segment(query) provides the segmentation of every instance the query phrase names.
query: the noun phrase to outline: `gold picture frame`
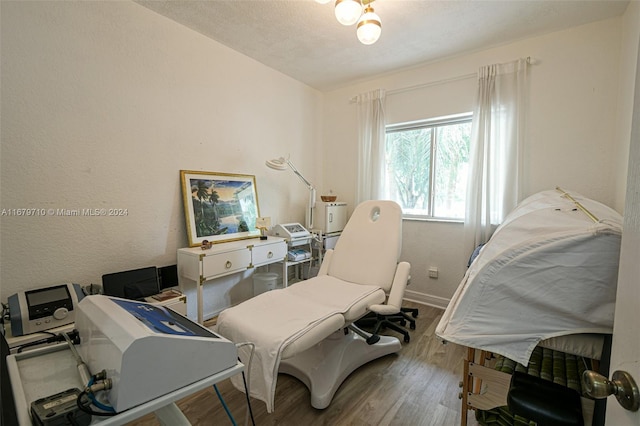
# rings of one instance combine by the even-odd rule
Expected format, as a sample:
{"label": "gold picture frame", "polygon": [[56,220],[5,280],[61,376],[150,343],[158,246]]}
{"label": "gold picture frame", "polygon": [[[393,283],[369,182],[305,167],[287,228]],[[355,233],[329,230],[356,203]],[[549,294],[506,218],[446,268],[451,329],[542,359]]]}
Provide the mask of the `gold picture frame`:
{"label": "gold picture frame", "polygon": [[256,228],[256,219],[260,217],[255,176],[250,175],[184,170],[180,170],[187,233],[190,247],[194,247],[235,240],[260,237],[260,230]]}

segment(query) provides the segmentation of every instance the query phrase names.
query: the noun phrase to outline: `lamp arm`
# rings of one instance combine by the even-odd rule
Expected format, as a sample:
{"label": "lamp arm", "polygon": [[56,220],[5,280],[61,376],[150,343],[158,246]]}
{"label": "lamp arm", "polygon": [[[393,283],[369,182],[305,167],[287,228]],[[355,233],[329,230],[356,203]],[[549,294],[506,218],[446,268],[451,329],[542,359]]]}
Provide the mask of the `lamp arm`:
{"label": "lamp arm", "polygon": [[306,225],[308,229],[312,229],[314,224],[314,210],[316,203],[316,189],[297,169],[287,158],[286,163],[290,168],[299,178],[307,187],[309,191],[309,197],[307,205],[306,214],[305,212]]}
{"label": "lamp arm", "polygon": [[311,183],[306,179],[302,176],[302,175],[296,168],[288,159],[287,162],[288,165],[297,176],[306,184],[309,189],[310,190],[315,189]]}

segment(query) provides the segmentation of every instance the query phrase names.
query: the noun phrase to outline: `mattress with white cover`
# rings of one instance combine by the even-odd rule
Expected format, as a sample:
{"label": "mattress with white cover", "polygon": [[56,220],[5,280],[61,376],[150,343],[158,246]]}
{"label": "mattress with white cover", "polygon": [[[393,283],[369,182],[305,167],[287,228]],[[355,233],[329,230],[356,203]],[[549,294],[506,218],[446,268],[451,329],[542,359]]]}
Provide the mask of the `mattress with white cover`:
{"label": "mattress with white cover", "polygon": [[[235,343],[252,342],[255,346],[255,351],[252,361],[250,356],[251,350],[247,347],[241,347],[238,352],[242,362],[250,368],[250,395],[265,402],[269,413],[273,412],[275,405],[275,391],[279,366],[282,359],[294,356],[308,348],[309,344],[315,344],[366,313],[368,306],[381,303],[385,300],[385,294],[381,287],[349,283],[324,274],[311,280],[300,282],[290,287],[263,293],[238,305],[223,311],[219,316],[217,324],[217,332]],[[236,375],[230,379],[237,389],[244,390],[242,378]]]}
{"label": "mattress with white cover", "polygon": [[622,218],[617,212],[600,203],[569,191],[571,196],[597,218],[595,222],[559,191],[544,191],[525,199],[501,224],[470,266],[449,304],[436,330],[436,334],[443,340],[500,354],[526,366],[534,348],[540,341],[555,337],[583,333],[611,333],[613,325],[620,244],[621,240]]}

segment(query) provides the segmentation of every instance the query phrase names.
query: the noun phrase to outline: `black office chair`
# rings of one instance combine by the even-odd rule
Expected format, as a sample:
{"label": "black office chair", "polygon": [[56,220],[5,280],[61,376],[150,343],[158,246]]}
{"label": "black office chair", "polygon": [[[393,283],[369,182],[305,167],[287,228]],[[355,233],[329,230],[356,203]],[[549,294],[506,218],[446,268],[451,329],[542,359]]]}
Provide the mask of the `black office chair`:
{"label": "black office chair", "polygon": [[[410,342],[410,334],[404,327],[408,321],[411,330],[415,330],[416,327],[414,318],[418,316],[418,309],[414,308],[401,308],[400,312],[394,314],[386,315],[372,312],[355,322],[358,327],[371,329],[372,336],[367,339],[367,343],[374,344],[379,340],[379,333],[386,328],[393,330],[401,334],[405,343]],[[411,316],[407,315],[407,312],[411,314]]]}
{"label": "black office chair", "polygon": [[[418,308],[414,308],[402,307],[400,312],[397,317],[398,317],[402,326],[406,325],[401,321],[407,321],[411,330],[415,330],[416,326],[416,322],[415,320],[418,316],[419,312]],[[393,318],[392,321],[395,321],[395,318]]]}

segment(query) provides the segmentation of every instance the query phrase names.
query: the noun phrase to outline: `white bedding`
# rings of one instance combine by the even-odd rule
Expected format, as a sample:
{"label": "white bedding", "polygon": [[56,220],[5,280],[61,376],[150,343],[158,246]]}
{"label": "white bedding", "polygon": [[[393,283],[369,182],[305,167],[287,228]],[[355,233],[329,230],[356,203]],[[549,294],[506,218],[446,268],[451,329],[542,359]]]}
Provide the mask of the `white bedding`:
{"label": "white bedding", "polygon": [[[273,412],[278,367],[284,350],[292,343],[307,333],[326,333],[326,327],[322,327],[323,320],[333,319],[337,315],[341,316],[351,309],[362,309],[362,301],[367,299],[367,304],[382,303],[386,295],[379,287],[347,283],[326,275],[301,282],[285,289],[266,292],[239,305],[225,310],[220,314],[217,324],[217,333],[236,343],[253,342],[256,348],[251,367],[250,377],[251,395],[265,402],[269,413]],[[245,347],[239,350],[241,361],[247,365],[249,360],[249,348]],[[244,392],[242,378],[235,376],[232,380],[235,387]],[[341,317],[340,325],[331,331],[339,330],[345,323]],[[318,342],[327,335],[319,335]]]}
{"label": "white bedding", "polygon": [[526,365],[535,346],[542,340],[564,335],[583,333],[611,333],[613,325],[622,217],[612,209],[574,193],[569,193],[600,220],[597,224],[557,191],[544,191],[525,200],[506,218],[469,268],[436,329],[436,334],[443,340],[498,353]]}

